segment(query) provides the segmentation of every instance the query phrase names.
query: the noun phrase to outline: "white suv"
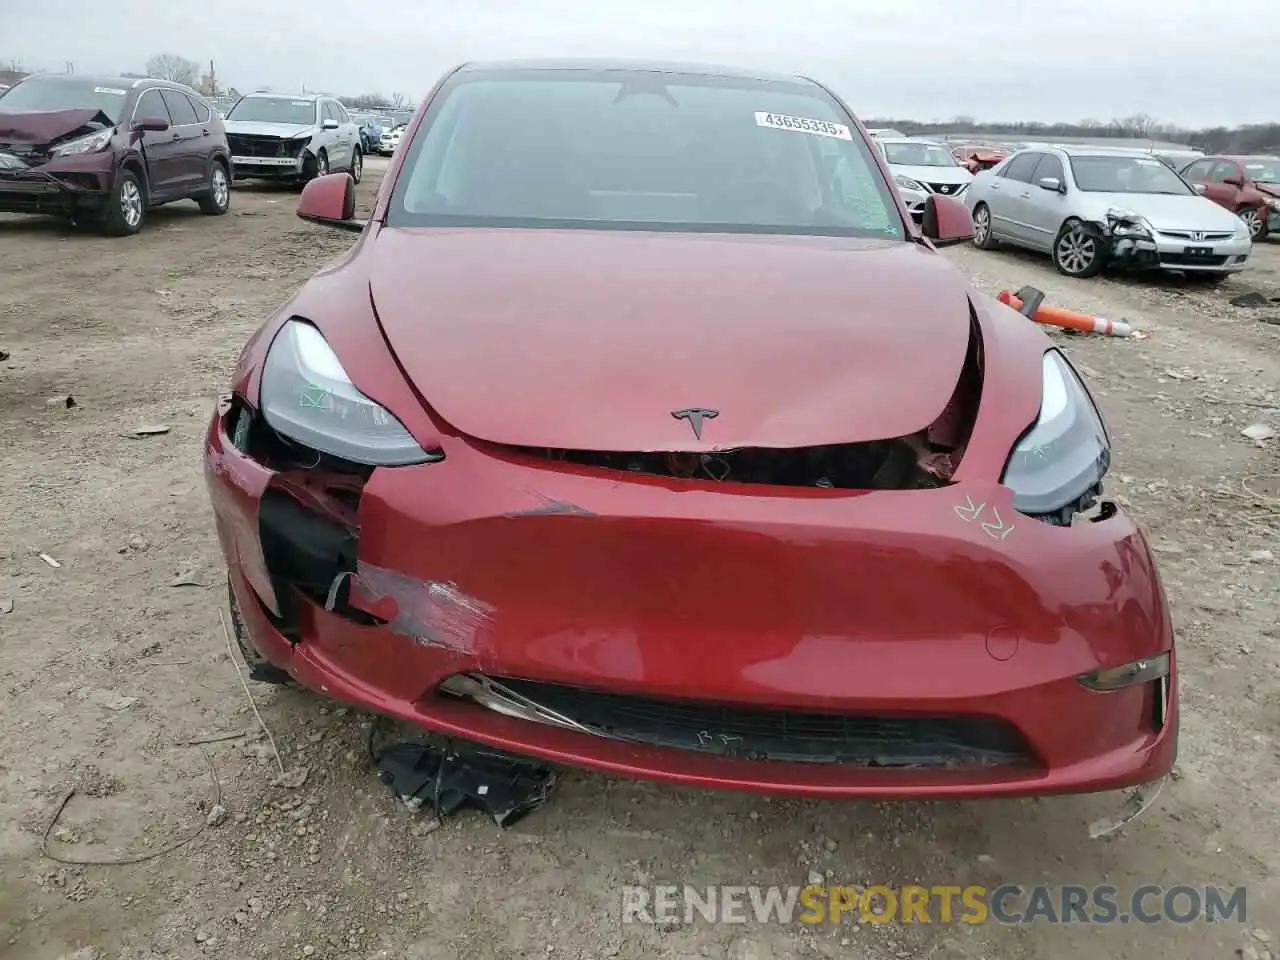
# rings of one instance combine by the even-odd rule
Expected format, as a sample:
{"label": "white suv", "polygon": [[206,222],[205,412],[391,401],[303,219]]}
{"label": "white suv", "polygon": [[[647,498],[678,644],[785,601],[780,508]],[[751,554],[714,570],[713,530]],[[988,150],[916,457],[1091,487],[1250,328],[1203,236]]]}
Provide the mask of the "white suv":
{"label": "white suv", "polygon": [[341,103],[331,97],[312,95],[295,96],[256,93],[244,96],[228,111],[224,125],[232,154],[236,179],[277,179],[303,181],[335,171],[348,170],[358,184],[363,172],[363,154],[358,126]]}

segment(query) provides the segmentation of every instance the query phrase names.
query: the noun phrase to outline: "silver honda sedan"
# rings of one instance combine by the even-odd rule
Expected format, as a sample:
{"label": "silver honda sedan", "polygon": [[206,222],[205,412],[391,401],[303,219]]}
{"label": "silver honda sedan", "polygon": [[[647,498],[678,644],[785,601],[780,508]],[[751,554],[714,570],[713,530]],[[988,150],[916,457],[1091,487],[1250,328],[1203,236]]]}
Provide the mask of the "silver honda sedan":
{"label": "silver honda sedan", "polygon": [[1003,243],[1049,253],[1059,272],[1072,277],[1091,277],[1106,267],[1162,269],[1217,283],[1245,267],[1253,247],[1247,227],[1233,214],[1204,197],[1160,160],[1140,153],[1079,148],[1037,147],[1019,151],[996,167],[977,175],[963,198],[973,217],[975,245],[986,250]]}

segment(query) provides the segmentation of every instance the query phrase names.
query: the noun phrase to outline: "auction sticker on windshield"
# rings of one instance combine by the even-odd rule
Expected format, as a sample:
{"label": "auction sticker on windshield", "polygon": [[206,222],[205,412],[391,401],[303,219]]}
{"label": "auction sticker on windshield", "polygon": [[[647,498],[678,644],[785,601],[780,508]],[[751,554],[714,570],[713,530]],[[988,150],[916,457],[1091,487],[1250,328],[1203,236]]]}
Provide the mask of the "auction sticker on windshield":
{"label": "auction sticker on windshield", "polygon": [[95,94],[120,95],[125,95],[128,91],[121,89],[101,86],[97,86],[93,89]]}
{"label": "auction sticker on windshield", "polygon": [[796,131],[846,140],[853,140],[850,131],[846,125],[826,121],[782,115],[766,112],[755,112],[755,119],[757,126]]}

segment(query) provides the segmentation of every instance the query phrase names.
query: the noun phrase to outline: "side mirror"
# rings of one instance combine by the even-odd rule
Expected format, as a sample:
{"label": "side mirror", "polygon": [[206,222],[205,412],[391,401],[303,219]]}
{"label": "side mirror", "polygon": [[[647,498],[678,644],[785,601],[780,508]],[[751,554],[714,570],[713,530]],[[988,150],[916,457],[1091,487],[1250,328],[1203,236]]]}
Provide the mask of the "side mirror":
{"label": "side mirror", "polygon": [[1243,181],[1241,177],[1235,176],[1226,176],[1222,182],[1228,185],[1239,188],[1243,186]]}
{"label": "side mirror", "polygon": [[308,182],[302,192],[296,214],[302,219],[341,229],[362,231],[366,223],[355,219],[355,182],[347,172],[341,172],[318,177]]}
{"label": "side mirror", "polygon": [[1065,193],[1062,182],[1058,177],[1044,177],[1037,182],[1041,188],[1048,191],[1059,193]]}
{"label": "side mirror", "polygon": [[925,200],[922,222],[922,234],[936,246],[945,246],[965,242],[972,239],[974,235],[973,223],[970,213],[963,203],[949,197],[931,194]]}
{"label": "side mirror", "polygon": [[1203,196],[1207,193],[1207,188],[1205,184],[1200,182],[1192,183],[1193,190],[1198,194]]}
{"label": "side mirror", "polygon": [[335,119],[327,118],[322,121],[322,129],[327,131],[330,130],[335,130],[339,128],[339,124]]}
{"label": "side mirror", "polygon": [[131,130],[136,133],[155,132],[162,132],[167,131],[170,127],[170,122],[167,118],[153,117],[147,117],[134,121]]}

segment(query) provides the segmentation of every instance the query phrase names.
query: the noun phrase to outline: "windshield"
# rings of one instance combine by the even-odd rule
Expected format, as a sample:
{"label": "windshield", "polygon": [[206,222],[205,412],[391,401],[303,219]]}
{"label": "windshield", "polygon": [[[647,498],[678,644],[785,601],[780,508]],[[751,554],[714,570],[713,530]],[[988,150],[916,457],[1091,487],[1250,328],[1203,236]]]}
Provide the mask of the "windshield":
{"label": "windshield", "polygon": [[1248,177],[1255,181],[1265,183],[1280,183],[1280,160],[1269,159],[1265,160],[1248,159],[1240,162]]}
{"label": "windshield", "polygon": [[313,101],[291,99],[286,97],[248,97],[239,101],[228,113],[226,119],[233,121],[253,121],[291,124],[311,126],[315,124],[316,105]]}
{"label": "windshield", "polygon": [[924,143],[902,142],[881,142],[889,164],[902,165],[940,167],[949,167],[958,166],[951,152],[939,145]]}
{"label": "windshield", "polygon": [[69,80],[58,78],[37,78],[22,81],[0,95],[0,112],[27,112],[83,109],[100,111],[110,118],[112,124],[118,123],[122,115],[128,94],[125,88],[88,80]]}
{"label": "windshield", "polygon": [[1175,172],[1158,159],[1146,157],[1106,156],[1076,156],[1069,157],[1077,187],[1082,191],[1139,194],[1164,194],[1185,195],[1194,193],[1190,186]]}
{"label": "windshield", "polygon": [[621,70],[512,70],[459,74],[447,84],[408,148],[404,173],[396,184],[388,216],[390,226],[451,225],[629,229],[904,237],[903,222],[869,148],[834,101],[815,85]]}

